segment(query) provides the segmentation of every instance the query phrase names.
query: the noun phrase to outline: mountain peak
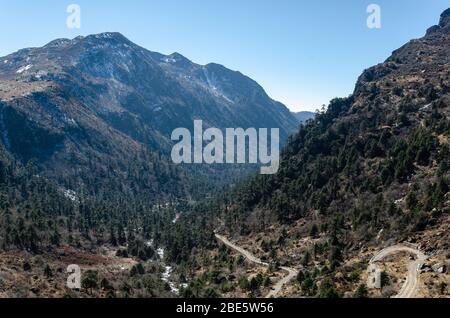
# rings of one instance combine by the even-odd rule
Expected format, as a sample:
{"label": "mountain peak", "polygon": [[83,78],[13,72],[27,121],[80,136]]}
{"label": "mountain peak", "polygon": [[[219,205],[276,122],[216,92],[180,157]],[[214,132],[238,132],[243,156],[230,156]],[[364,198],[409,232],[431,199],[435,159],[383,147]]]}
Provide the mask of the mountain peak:
{"label": "mountain peak", "polygon": [[78,36],[73,39],[62,38],[54,40],[45,45],[46,48],[54,48],[65,47],[85,41],[112,40],[118,42],[124,42],[122,43],[131,42],[127,38],[120,33],[116,32],[107,32],[85,36]]}
{"label": "mountain peak", "polygon": [[186,60],[188,59],[181,54],[177,52],[173,52],[175,53],[170,54],[169,57],[179,60]]}
{"label": "mountain peak", "polygon": [[125,37],[125,36],[120,33],[116,32],[106,32],[102,33],[89,35],[85,37],[78,37],[73,40],[75,42],[101,43],[123,44],[131,44],[132,42]]}
{"label": "mountain peak", "polygon": [[450,31],[450,8],[448,8],[441,14],[439,24],[431,27],[427,30],[426,35],[433,35],[437,33],[439,33],[443,31]]}
{"label": "mountain peak", "polygon": [[164,62],[169,63],[180,65],[188,65],[192,63],[190,60],[181,54],[177,52],[175,52],[171,54],[164,57],[163,60]]}
{"label": "mountain peak", "polygon": [[450,8],[448,8],[441,14],[440,19],[439,26],[443,28],[447,26],[450,26]]}
{"label": "mountain peak", "polygon": [[69,39],[63,38],[59,39],[57,39],[50,42],[46,45],[44,46],[47,47],[59,47],[66,46],[72,43],[73,42]]}
{"label": "mountain peak", "polygon": [[128,40],[125,36],[118,32],[103,32],[105,33],[100,33],[87,36],[87,38],[106,39],[113,39],[117,40],[128,41]]}

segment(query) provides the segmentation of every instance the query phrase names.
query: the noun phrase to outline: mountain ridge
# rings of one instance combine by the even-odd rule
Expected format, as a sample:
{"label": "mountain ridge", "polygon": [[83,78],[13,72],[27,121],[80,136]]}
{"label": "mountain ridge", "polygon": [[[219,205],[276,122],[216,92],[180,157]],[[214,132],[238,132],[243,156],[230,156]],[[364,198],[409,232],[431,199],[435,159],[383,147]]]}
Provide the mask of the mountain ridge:
{"label": "mountain ridge", "polygon": [[[156,93],[168,93],[167,85],[179,86],[186,93],[178,95],[183,99],[192,99],[187,101],[179,100],[170,95],[165,98],[171,98],[173,103],[195,103],[202,105],[201,96],[194,94],[196,90],[213,97],[208,102],[217,105],[216,110],[223,113],[215,117],[227,118],[233,116],[230,111],[237,112],[244,111],[243,115],[235,119],[241,126],[248,127],[256,124],[259,119],[269,129],[274,125],[281,127],[281,134],[285,139],[295,128],[294,120],[284,105],[269,98],[263,88],[250,78],[237,71],[232,71],[219,64],[211,63],[204,65],[197,64],[177,53],[165,55],[147,50],[131,42],[119,33],[102,33],[85,37],[78,37],[72,40],[60,39],[51,42],[41,48],[24,49],[2,58],[3,62],[0,66],[0,71],[5,79],[17,79],[28,80],[53,79],[42,73],[46,70],[39,70],[40,63],[45,69],[47,60],[55,72],[77,65],[79,67],[89,67],[82,70],[95,77],[116,76],[119,82],[128,80],[126,72],[130,72],[130,58],[139,58],[142,64],[146,64],[148,73],[153,74],[154,80],[159,76],[161,81],[166,81],[165,90]],[[83,56],[78,61],[78,54],[84,50],[92,52],[92,57],[99,60],[89,61],[89,57]],[[105,68],[101,70],[92,69],[92,65],[84,65],[85,60],[88,63],[104,63]],[[44,56],[45,61],[36,61],[26,55],[33,51],[35,56]],[[260,111],[270,113],[269,119],[262,117],[258,118],[255,114]],[[131,69],[138,72],[133,75],[143,78],[141,70]],[[210,125],[220,126],[220,122],[216,119]],[[243,104],[253,105],[251,110],[246,109]],[[147,87],[142,85],[142,91],[152,86],[147,83]],[[108,68],[116,74],[106,74]],[[115,52],[103,52],[102,49],[108,49]],[[183,115],[179,120],[185,124]],[[115,59],[118,65],[111,65]],[[55,55],[58,61],[51,60]],[[157,96],[144,96],[144,98],[157,97]],[[127,55],[122,58],[116,54]],[[232,119],[228,124],[232,128]],[[65,55],[62,59],[57,54]],[[263,109],[259,104],[265,104]],[[196,111],[190,108],[190,112]],[[118,88],[127,89],[123,86]]]}
{"label": "mountain ridge", "polygon": [[[58,172],[53,173],[55,167],[79,180],[79,169],[87,173],[92,169],[91,156],[102,157],[100,166],[114,166],[113,170],[127,174],[124,167],[133,160],[133,152],[151,152],[162,155],[170,168],[169,156],[172,143],[170,139],[173,130],[180,127],[192,129],[194,120],[202,119],[205,127],[279,128],[281,137],[284,141],[297,126],[296,120],[284,105],[271,99],[257,82],[237,71],[232,71],[221,65],[212,63],[203,66],[192,62],[180,54],[176,53],[165,55],[147,50],[133,43],[121,34],[108,32],[74,39],[57,39],[40,48],[23,49],[0,59],[0,85],[1,141],[20,159],[26,161],[34,159],[43,164],[45,170],[58,177]],[[28,127],[20,133],[17,127]],[[121,163],[113,162],[120,157]],[[233,173],[238,176],[241,172],[237,171]]]}
{"label": "mountain ridge", "polygon": [[[301,269],[302,274],[292,285],[285,296],[320,296],[331,297],[356,295],[359,283],[364,290],[366,282],[359,280],[365,270],[363,264],[369,260],[373,251],[400,242],[415,243],[423,251],[435,256],[441,261],[448,257],[450,198],[450,39],[449,9],[441,15],[440,24],[421,38],[409,42],[397,50],[384,62],[365,70],[358,79],[353,94],[346,98],[337,98],[331,101],[327,110],[317,114],[316,118],[300,128],[299,132],[290,138],[283,152],[278,174],[271,176],[258,176],[247,181],[230,194],[223,204],[217,226],[242,248],[257,251],[257,256],[263,261]],[[423,293],[447,295],[444,288],[441,292],[427,286]],[[379,291],[371,291],[371,295],[381,295]],[[356,279],[351,278],[352,272],[357,272]],[[441,282],[449,276],[440,276]]]}

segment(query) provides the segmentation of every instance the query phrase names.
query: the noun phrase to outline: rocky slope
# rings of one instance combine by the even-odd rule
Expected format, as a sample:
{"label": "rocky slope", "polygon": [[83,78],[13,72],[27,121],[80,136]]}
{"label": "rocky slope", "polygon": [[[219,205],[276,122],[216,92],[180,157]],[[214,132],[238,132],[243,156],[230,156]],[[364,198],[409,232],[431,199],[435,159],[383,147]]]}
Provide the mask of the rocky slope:
{"label": "rocky slope", "polygon": [[[351,271],[364,271],[364,263],[370,255],[367,251],[405,240],[419,244],[422,249],[434,255],[444,255],[449,249],[449,233],[442,230],[449,221],[450,201],[450,8],[442,14],[439,24],[429,29],[423,38],[411,41],[396,51],[384,62],[365,71],[358,80],[353,94],[349,97],[332,101],[327,110],[292,137],[285,149],[279,173],[274,176],[257,176],[235,191],[224,206],[220,224],[223,230],[230,233],[240,245],[254,251],[263,260],[288,264],[305,270],[309,276],[308,285],[301,287],[304,278],[299,279],[299,289],[294,293],[312,296],[323,295],[336,295],[335,290],[354,293],[360,280],[350,277]],[[324,290],[317,289],[322,281]]]}

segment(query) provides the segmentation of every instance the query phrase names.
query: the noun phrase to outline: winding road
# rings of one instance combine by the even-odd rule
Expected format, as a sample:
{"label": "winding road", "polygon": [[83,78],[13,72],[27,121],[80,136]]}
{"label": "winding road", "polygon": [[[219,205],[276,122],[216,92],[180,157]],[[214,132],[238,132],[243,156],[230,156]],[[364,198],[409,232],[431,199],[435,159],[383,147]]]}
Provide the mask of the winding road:
{"label": "winding road", "polygon": [[298,275],[298,271],[292,268],[286,267],[281,267],[281,269],[289,273],[288,274],[288,275],[279,280],[275,285],[271,291],[267,294],[266,298],[268,298],[277,297],[277,296],[285,284],[289,283],[292,280]]}
{"label": "winding road", "polygon": [[[242,255],[251,262],[262,266],[269,267],[268,263],[263,262],[252,254],[244,249],[236,245],[229,241],[226,237],[216,234],[215,233],[215,237],[224,244],[229,247],[236,251]],[[288,267],[281,267],[282,270],[287,272],[288,274],[277,282],[270,292],[267,294],[266,298],[277,297],[284,285],[288,283],[297,276],[298,272],[296,269]]]}
{"label": "winding road", "polygon": [[426,261],[427,257],[424,253],[419,250],[415,248],[404,245],[395,245],[390,247],[383,249],[370,260],[369,264],[376,267],[376,262],[379,262],[389,255],[401,252],[406,252],[415,256],[417,258],[408,265],[408,272],[406,280],[398,294],[392,298],[414,298],[418,287],[419,279],[419,267]]}
{"label": "winding road", "polygon": [[[419,269],[422,264],[424,264],[428,256],[416,248],[399,244],[384,249],[379,252],[370,260],[369,265],[372,268],[377,268],[377,263],[383,260],[387,256],[401,252],[406,252],[416,257],[415,260],[411,261],[408,266],[408,272],[406,280],[398,294],[392,297],[395,298],[414,298],[419,284]],[[244,256],[249,261],[258,265],[268,267],[269,264],[260,260],[248,251],[234,244],[225,237],[215,233],[216,240],[217,239],[224,244]],[[281,267],[282,270],[288,273],[286,276],[279,280],[265,298],[277,297],[284,285],[288,283],[297,276],[298,272],[296,269],[288,267]]]}

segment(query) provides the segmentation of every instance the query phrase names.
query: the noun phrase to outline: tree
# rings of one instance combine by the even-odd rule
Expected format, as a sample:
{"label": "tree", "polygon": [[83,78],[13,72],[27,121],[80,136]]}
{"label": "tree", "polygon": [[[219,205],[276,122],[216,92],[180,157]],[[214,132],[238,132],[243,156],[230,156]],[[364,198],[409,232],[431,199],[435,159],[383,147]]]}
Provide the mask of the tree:
{"label": "tree", "polygon": [[124,282],[120,287],[120,289],[122,292],[125,298],[127,298],[131,295],[133,294],[133,288],[126,282]]}
{"label": "tree", "polygon": [[110,237],[109,241],[112,246],[117,246],[117,239],[114,232],[114,228],[112,226],[110,229]]}
{"label": "tree", "polygon": [[305,273],[304,275],[303,271],[299,271],[296,278],[297,282],[301,284],[303,281],[305,277]]}
{"label": "tree", "polygon": [[113,286],[110,283],[106,278],[103,278],[100,283],[100,287],[104,290],[109,291],[114,290]]}
{"label": "tree", "polygon": [[319,291],[319,298],[339,298],[339,296],[336,290],[335,289],[333,282],[329,279],[327,278],[321,283]]}
{"label": "tree", "polygon": [[271,281],[269,276],[265,276],[264,278],[263,285],[265,287],[269,287],[271,285]]}
{"label": "tree", "polygon": [[58,246],[60,243],[60,239],[61,237],[56,226],[55,225],[54,231],[50,239],[51,243],[54,245]]}
{"label": "tree", "polygon": [[316,224],[313,224],[310,229],[309,234],[312,238],[317,238],[318,232],[319,232],[318,228]]}
{"label": "tree", "polygon": [[416,209],[418,204],[418,201],[416,193],[413,189],[408,195],[406,199],[406,203],[409,210],[410,209],[412,211]]}
{"label": "tree", "polygon": [[367,298],[368,296],[368,290],[366,285],[364,284],[360,284],[357,289],[354,295],[354,298]]}
{"label": "tree", "polygon": [[83,279],[82,280],[82,288],[86,289],[90,294],[92,291],[92,289],[94,289],[98,287],[98,275],[97,271],[90,270],[86,272]]}
{"label": "tree", "polygon": [[219,298],[220,296],[220,295],[216,290],[212,288],[209,288],[205,291],[204,296],[204,297],[212,299],[210,298]]}
{"label": "tree", "polygon": [[143,275],[145,274],[145,270],[142,264],[141,263],[137,263],[139,264],[133,266],[130,271],[130,275],[133,276],[139,275]]}
{"label": "tree", "polygon": [[331,269],[333,270],[339,265],[342,260],[342,254],[339,246],[333,246],[332,248],[331,246],[330,259]]}
{"label": "tree", "polygon": [[311,256],[309,252],[310,251],[306,251],[306,252],[303,257],[302,261],[302,265],[304,266],[308,266],[308,264],[309,264],[311,260]]}
{"label": "tree", "polygon": [[118,242],[120,246],[124,246],[126,243],[127,242],[126,237],[123,226],[120,224],[119,223],[118,230]]}
{"label": "tree", "polygon": [[250,284],[247,278],[245,277],[241,277],[239,280],[239,287],[243,290],[249,290],[250,288]]}
{"label": "tree", "polygon": [[26,261],[23,265],[23,270],[26,271],[30,271],[31,269],[31,265],[27,262]]}
{"label": "tree", "polygon": [[380,276],[381,283],[381,287],[384,287],[389,285],[390,283],[390,279],[388,274],[384,271],[382,272],[381,273],[381,278]]}
{"label": "tree", "polygon": [[116,298],[116,295],[114,290],[112,289],[108,289],[106,293],[106,298]]}
{"label": "tree", "polygon": [[44,269],[44,275],[48,278],[54,277],[53,276],[53,272],[49,265],[47,264]]}
{"label": "tree", "polygon": [[314,281],[309,273],[307,274],[301,285],[302,291],[305,293],[310,294],[313,292],[314,288]]}
{"label": "tree", "polygon": [[28,245],[30,250],[35,253],[38,251],[38,246],[37,242],[39,241],[39,238],[36,232],[36,231],[32,225],[30,225],[27,230],[27,236],[29,244]]}

